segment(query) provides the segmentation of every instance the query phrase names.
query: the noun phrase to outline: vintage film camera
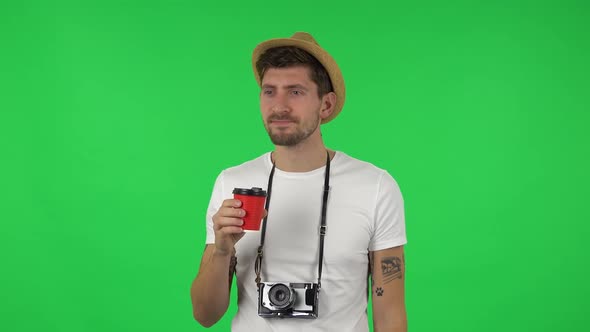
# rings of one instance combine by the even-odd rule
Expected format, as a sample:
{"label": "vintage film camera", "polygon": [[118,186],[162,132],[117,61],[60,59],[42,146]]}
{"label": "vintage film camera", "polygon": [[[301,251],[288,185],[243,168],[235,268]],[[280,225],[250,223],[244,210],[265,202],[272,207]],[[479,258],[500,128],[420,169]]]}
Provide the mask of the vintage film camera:
{"label": "vintage film camera", "polygon": [[313,319],[318,317],[318,311],[319,288],[317,283],[294,283],[272,282],[264,282],[259,284],[258,293],[258,315],[265,318],[298,318]]}

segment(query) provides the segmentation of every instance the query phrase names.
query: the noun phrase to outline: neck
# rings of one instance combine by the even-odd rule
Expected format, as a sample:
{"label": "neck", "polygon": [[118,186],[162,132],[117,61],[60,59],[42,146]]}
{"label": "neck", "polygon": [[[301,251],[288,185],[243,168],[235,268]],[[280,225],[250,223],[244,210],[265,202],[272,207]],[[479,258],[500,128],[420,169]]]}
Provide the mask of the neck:
{"label": "neck", "polygon": [[308,172],[319,168],[325,166],[326,162],[326,150],[330,154],[330,158],[333,158],[335,153],[336,152],[328,150],[322,142],[318,142],[320,143],[311,145],[307,144],[301,144],[294,146],[276,146],[275,150],[272,154],[272,159],[275,163],[276,167],[283,171],[290,172]]}

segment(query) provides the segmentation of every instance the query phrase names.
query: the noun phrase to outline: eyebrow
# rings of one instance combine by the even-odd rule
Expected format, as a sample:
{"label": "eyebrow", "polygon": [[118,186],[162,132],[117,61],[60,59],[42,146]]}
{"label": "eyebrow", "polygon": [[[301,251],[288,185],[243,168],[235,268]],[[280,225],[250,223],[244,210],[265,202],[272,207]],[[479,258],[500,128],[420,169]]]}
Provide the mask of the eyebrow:
{"label": "eyebrow", "polygon": [[[282,87],[285,89],[301,89],[306,91],[310,90],[304,86],[300,84],[291,84],[293,85],[287,85]],[[268,88],[274,88],[272,89],[278,88],[274,85],[268,84],[263,84],[262,87],[263,89]]]}

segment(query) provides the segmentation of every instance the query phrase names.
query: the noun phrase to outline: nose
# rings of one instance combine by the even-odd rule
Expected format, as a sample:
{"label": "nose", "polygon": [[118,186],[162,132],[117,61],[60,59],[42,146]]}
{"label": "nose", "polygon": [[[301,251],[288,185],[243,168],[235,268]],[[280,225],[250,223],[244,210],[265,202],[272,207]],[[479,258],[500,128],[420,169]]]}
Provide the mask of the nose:
{"label": "nose", "polygon": [[271,109],[272,112],[278,114],[284,114],[290,112],[290,107],[288,106],[286,94],[282,93],[277,93],[274,99],[274,103]]}
{"label": "nose", "polygon": [[285,114],[289,112],[291,110],[284,104],[279,104],[277,103],[276,105],[275,103],[271,109],[272,112],[276,114]]}

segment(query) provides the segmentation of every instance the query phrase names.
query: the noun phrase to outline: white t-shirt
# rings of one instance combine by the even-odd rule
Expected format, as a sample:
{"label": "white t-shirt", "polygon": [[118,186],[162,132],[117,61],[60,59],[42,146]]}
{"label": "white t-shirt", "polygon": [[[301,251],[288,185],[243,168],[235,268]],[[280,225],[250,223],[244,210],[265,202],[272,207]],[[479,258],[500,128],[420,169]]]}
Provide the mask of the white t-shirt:
{"label": "white t-shirt", "polygon": [[[257,313],[258,293],[255,281],[254,263],[260,240],[260,232],[248,232],[236,245],[237,267],[238,311],[232,322],[232,331],[281,331],[340,331],[368,332],[367,302],[368,252],[404,245],[406,241],[403,201],[398,185],[387,172],[370,164],[353,158],[338,151],[331,162],[330,179],[330,190],[327,208],[327,233],[325,237],[322,288],[319,295],[318,319],[260,318]],[[274,176],[266,230],[261,282],[317,282],[318,273],[319,233],[325,166],[309,172],[283,172],[277,166]],[[223,200],[233,197],[232,189],[258,187],[266,189],[272,165],[269,152],[260,157],[235,167],[224,170],[216,180],[207,214],[207,244],[215,243],[212,217],[217,211]]]}

